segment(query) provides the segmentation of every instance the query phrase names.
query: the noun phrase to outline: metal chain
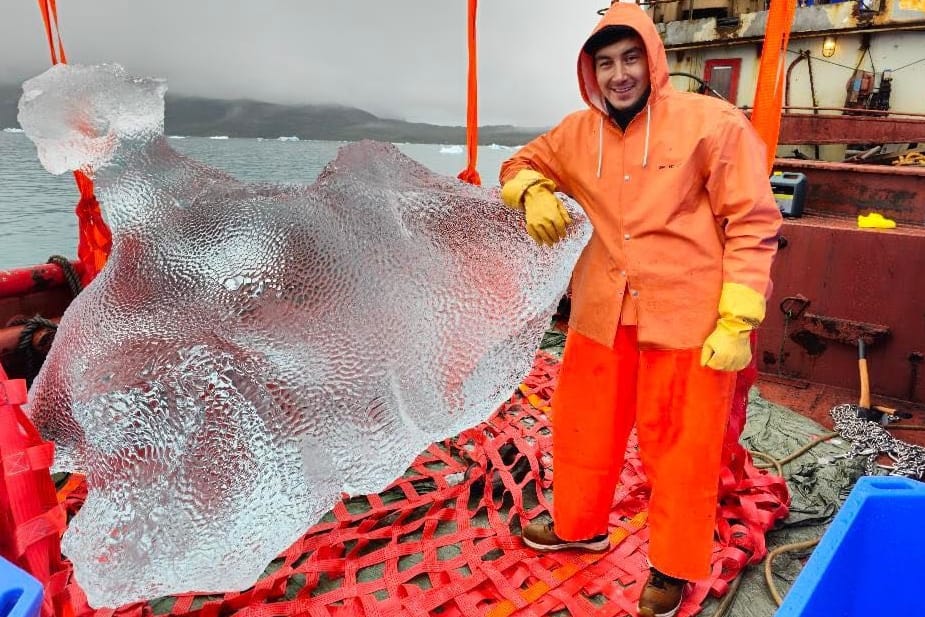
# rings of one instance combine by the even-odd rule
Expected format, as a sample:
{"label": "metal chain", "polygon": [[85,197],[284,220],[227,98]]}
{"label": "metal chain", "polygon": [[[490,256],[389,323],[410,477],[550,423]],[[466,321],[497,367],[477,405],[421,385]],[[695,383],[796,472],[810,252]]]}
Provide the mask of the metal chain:
{"label": "metal chain", "polygon": [[843,404],[835,407],[830,411],[835,430],[845,439],[852,443],[851,456],[867,456],[866,473],[873,476],[877,466],[876,461],[879,454],[886,453],[895,463],[890,469],[890,475],[921,479],[925,474],[925,448],[905,442],[894,437],[878,423],[858,417],[858,404]]}

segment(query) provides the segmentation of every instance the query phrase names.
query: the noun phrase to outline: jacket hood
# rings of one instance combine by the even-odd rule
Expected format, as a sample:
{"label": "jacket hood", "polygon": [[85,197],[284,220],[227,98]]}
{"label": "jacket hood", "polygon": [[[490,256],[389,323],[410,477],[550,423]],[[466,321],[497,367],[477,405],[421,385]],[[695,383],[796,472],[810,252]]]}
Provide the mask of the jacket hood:
{"label": "jacket hood", "polygon": [[[668,93],[671,88],[669,81],[667,59],[663,43],[653,22],[641,7],[634,3],[622,2],[615,2],[607,11],[588,38],[607,26],[627,26],[638,32],[644,43],[649,67],[651,92],[649,99],[651,104]],[[602,96],[595,74],[593,58],[583,50],[584,43],[578,57],[578,78],[580,91],[583,99],[592,109],[596,109],[607,115]]]}

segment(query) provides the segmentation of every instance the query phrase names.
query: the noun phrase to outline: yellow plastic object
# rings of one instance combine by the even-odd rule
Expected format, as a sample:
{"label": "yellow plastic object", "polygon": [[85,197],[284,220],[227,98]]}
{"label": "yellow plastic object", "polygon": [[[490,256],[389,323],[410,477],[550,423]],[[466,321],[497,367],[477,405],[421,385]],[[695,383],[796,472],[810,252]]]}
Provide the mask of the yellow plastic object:
{"label": "yellow plastic object", "polygon": [[858,215],[858,227],[861,228],[888,229],[896,228],[896,222],[876,212],[873,212],[867,215]]}

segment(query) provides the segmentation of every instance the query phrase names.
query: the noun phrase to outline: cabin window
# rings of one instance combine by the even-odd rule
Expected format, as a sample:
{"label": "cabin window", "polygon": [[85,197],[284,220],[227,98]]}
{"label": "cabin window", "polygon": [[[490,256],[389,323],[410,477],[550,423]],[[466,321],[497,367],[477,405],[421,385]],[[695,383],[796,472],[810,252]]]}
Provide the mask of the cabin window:
{"label": "cabin window", "polygon": [[712,18],[721,19],[729,16],[729,6],[717,6],[715,7],[699,8],[689,9],[681,12],[681,18],[686,20],[691,19],[695,20],[700,19]]}
{"label": "cabin window", "polygon": [[704,67],[704,80],[710,87],[721,95],[732,104],[736,104],[739,78],[741,67],[741,59],[737,58],[729,58],[727,59],[714,59],[706,61]]}

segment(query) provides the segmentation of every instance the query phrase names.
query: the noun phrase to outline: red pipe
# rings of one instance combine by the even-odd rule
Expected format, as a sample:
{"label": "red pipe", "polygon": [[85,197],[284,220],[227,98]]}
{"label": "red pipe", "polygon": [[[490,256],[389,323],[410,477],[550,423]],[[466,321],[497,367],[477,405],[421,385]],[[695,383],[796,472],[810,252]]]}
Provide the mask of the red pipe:
{"label": "red pipe", "polygon": [[[18,346],[21,335],[25,325],[17,325],[4,328],[0,328],[0,356],[5,356],[14,353]],[[40,328],[33,333],[32,340],[33,346],[39,346],[43,338],[47,335],[48,331],[44,328]],[[49,320],[57,324],[60,318],[54,318]]]}
{"label": "red pipe", "polygon": [[[845,112],[852,115],[861,116],[861,115],[878,117],[883,116],[906,116],[912,118],[925,118],[925,113],[915,112],[904,112],[892,110],[882,110],[858,108],[835,107],[821,106],[785,106],[781,109],[785,112],[792,110],[811,111],[815,112],[822,111]],[[749,114],[754,107],[748,106],[741,106],[738,108]]]}
{"label": "red pipe", "polygon": [[[51,263],[28,267],[6,270],[0,270],[0,298],[13,297],[57,287],[66,286],[67,282],[61,267],[56,264]],[[80,262],[71,262],[80,276],[81,271]]]}
{"label": "red pipe", "polygon": [[786,74],[784,97],[784,105],[783,109],[788,109],[790,106],[790,85],[792,72],[796,65],[807,57],[804,54],[802,50],[797,57],[790,63],[787,69]]}

